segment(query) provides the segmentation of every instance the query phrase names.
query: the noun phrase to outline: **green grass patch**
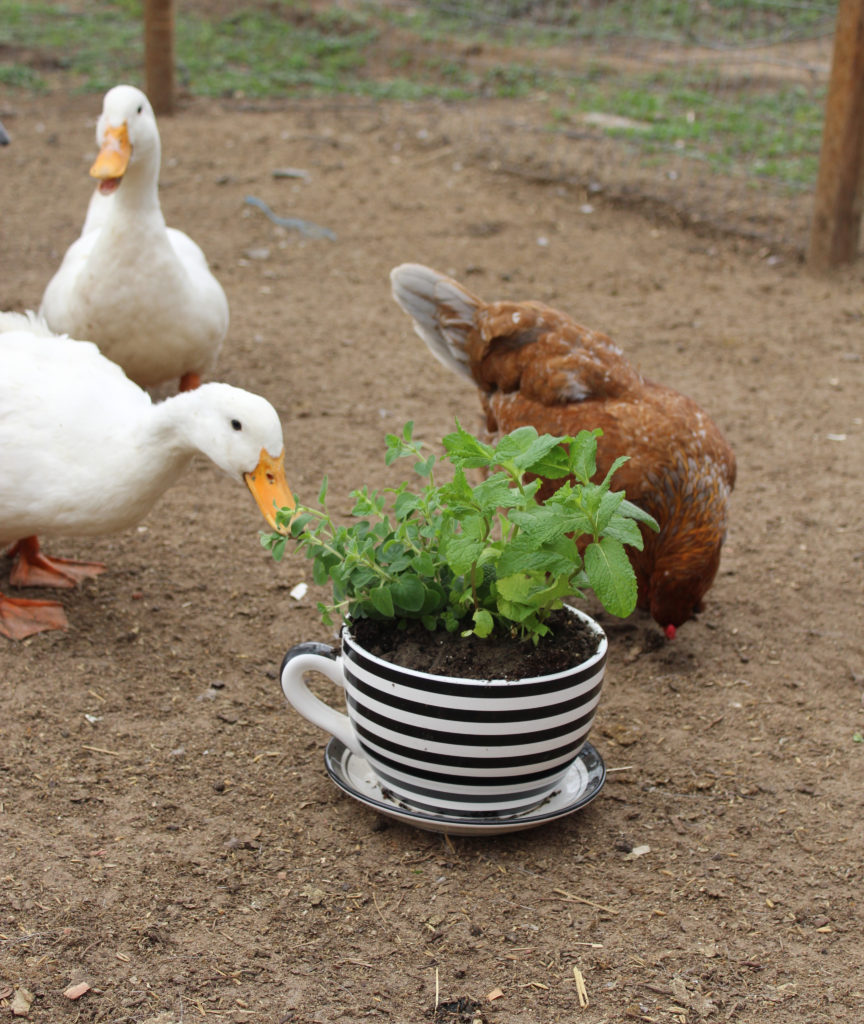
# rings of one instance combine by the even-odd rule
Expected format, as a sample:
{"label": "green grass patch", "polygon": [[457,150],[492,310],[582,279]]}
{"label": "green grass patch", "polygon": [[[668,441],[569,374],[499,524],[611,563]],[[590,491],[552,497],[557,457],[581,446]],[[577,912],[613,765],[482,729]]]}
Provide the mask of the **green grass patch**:
{"label": "green grass patch", "polygon": [[375,28],[347,14],[338,17],[330,13],[322,23],[294,23],[272,11],[242,10],[221,21],[210,21],[191,16],[178,17],[176,45],[181,73],[194,93],[209,95],[230,95],[236,92],[256,96],[281,95],[304,89],[338,92],[356,81],[364,63],[364,51],[375,42]]}
{"label": "green grass patch", "polygon": [[127,3],[88,4],[85,15],[62,4],[52,4],[35,0],[0,0],[0,79],[10,85],[9,77],[37,75],[44,84],[51,72],[66,72],[83,78],[87,90],[101,91],[120,81],[133,81],[138,78],[143,59],[143,46],[140,16],[127,10]]}
{"label": "green grass patch", "polygon": [[672,41],[686,45],[738,45],[757,40],[775,41],[803,37],[832,28],[837,3],[830,0],[809,0],[805,3],[779,3],[775,0],[713,0],[709,3],[692,0],[540,0],[485,0],[475,3],[461,0],[416,0],[407,8],[395,8],[389,16],[430,36],[470,34],[474,39],[493,38],[528,44],[560,43],[568,38],[597,39],[626,36]]}
{"label": "green grass patch", "polygon": [[[773,31],[806,32],[821,24],[833,4],[813,2],[797,7],[757,1],[714,0],[710,5],[667,0],[566,3],[562,0],[417,0],[409,8],[368,2],[347,10],[336,4],[323,9],[285,0],[250,0],[223,17],[205,17],[192,5],[176,4],[176,54],[178,82],[193,94],[218,97],[350,94],[411,101],[433,96],[448,100],[546,98],[553,124],[594,111],[626,117],[639,124],[638,129],[608,128],[609,134],[636,142],[649,154],[674,149],[716,170],[774,179],[790,187],[811,186],[817,170],[824,99],[823,90],[790,84],[725,80],[718,72],[692,69],[639,74],[614,72],[598,62],[578,74],[543,63],[544,48],[616,34],[645,38],[675,35],[690,42],[709,29],[714,42],[742,43]],[[101,93],[121,81],[143,85],[143,20],[141,0],[85,0],[67,4],[35,0],[0,0],[0,86],[37,92],[58,84],[67,89]],[[470,53],[495,37],[495,62],[471,59]],[[506,60],[507,40],[519,43],[518,58]]]}
{"label": "green grass patch", "polygon": [[634,121],[633,127],[607,127],[607,134],[637,142],[651,152],[672,149],[708,164],[713,170],[775,179],[790,187],[809,187],[815,179],[821,143],[825,90],[780,82],[770,87],[742,82],[723,85],[710,71],[666,72],[637,76],[608,72],[599,76],[596,72],[567,90],[572,104],[556,107],[556,117],[578,119],[593,111]]}
{"label": "green grass patch", "polygon": [[48,87],[45,79],[35,70],[24,65],[16,64],[6,64],[0,63],[0,85],[26,90],[37,93],[46,91]]}

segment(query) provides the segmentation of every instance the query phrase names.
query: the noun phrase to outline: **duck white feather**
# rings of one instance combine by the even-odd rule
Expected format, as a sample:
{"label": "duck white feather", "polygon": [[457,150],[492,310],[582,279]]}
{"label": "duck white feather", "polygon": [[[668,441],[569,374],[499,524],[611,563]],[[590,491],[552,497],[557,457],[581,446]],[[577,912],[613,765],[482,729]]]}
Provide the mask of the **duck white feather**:
{"label": "duck white feather", "polygon": [[[248,485],[266,518],[273,525],[276,506],[294,505],[284,477],[282,428],[276,411],[264,398],[223,383],[211,383],[157,402],[125,376],[121,368],[103,356],[94,344],[46,334],[43,324],[22,314],[1,314],[0,325],[0,450],[3,454],[3,471],[0,475],[0,544],[19,542],[40,536],[96,536],[122,530],[139,522],[183,472],[197,453],[204,454],[232,478]],[[23,577],[19,582],[69,587],[88,571],[77,573],[73,567],[87,564],[58,562],[58,582]],[[15,636],[4,628],[3,605],[15,604],[0,594],[0,632]]]}
{"label": "duck white feather", "polygon": [[210,270],[201,248],[183,232],[166,226],[158,195],[161,144],[155,117],[145,94],[132,86],[120,85],[106,93],[96,132],[100,153],[90,172],[101,181],[90,202],[82,234],[67,251],[61,265],[47,287],[39,311],[53,331],[92,340],[108,358],[118,363],[135,383],[148,387],[188,375],[191,385],[212,369],[228,327],[228,304],[223,289]]}
{"label": "duck white feather", "polygon": [[0,333],[15,331],[27,331],[35,335],[49,337],[56,336],[39,315],[28,309],[25,313],[0,311]]}

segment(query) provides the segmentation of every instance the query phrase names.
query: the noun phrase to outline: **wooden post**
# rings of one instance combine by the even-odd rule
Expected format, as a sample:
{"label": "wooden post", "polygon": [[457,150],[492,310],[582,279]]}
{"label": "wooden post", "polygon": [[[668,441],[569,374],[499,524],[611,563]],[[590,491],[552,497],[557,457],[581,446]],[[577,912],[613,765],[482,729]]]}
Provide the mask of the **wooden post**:
{"label": "wooden post", "polygon": [[854,259],[857,253],[862,219],[862,189],[864,185],[864,0],[839,0],[830,81],[825,113],[822,144],[808,255],[808,262],[814,270],[823,271]]}
{"label": "wooden post", "polygon": [[145,0],[145,90],[156,115],[171,115],[174,111],[174,25],[173,0]]}

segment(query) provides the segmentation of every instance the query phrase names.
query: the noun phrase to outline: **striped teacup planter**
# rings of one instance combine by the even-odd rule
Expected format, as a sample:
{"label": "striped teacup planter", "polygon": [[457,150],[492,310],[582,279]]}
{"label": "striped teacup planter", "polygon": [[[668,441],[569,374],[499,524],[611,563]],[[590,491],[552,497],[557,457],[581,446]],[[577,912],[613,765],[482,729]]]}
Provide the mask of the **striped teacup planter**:
{"label": "striped teacup planter", "polygon": [[[282,683],[287,699],[306,717],[340,739],[355,753],[365,758],[379,781],[384,797],[418,812],[456,818],[511,816],[531,810],[548,798],[578,755],[589,734],[599,700],[606,662],[607,641],[597,622],[573,608],[602,638],[593,658],[561,673],[513,681],[468,679],[415,672],[383,660],[360,648],[347,626],[343,629],[341,654],[322,644],[301,644],[289,651],[283,663]],[[315,669],[345,688],[348,717],[325,705],[307,690],[302,673]]]}

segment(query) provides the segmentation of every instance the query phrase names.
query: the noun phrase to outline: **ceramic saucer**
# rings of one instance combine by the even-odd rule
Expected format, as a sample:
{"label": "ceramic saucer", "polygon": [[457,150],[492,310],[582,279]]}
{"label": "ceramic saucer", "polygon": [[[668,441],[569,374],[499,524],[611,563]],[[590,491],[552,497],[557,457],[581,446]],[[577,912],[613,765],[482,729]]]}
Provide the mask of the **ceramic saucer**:
{"label": "ceramic saucer", "polygon": [[496,835],[531,828],[568,815],[585,806],[596,797],[605,782],[606,771],[602,756],[587,742],[557,788],[541,805],[528,812],[510,817],[446,818],[414,811],[385,796],[366,760],[352,752],[338,739],[331,738],[325,752],[325,766],[334,783],[347,794],[380,813],[422,829],[454,835]]}

